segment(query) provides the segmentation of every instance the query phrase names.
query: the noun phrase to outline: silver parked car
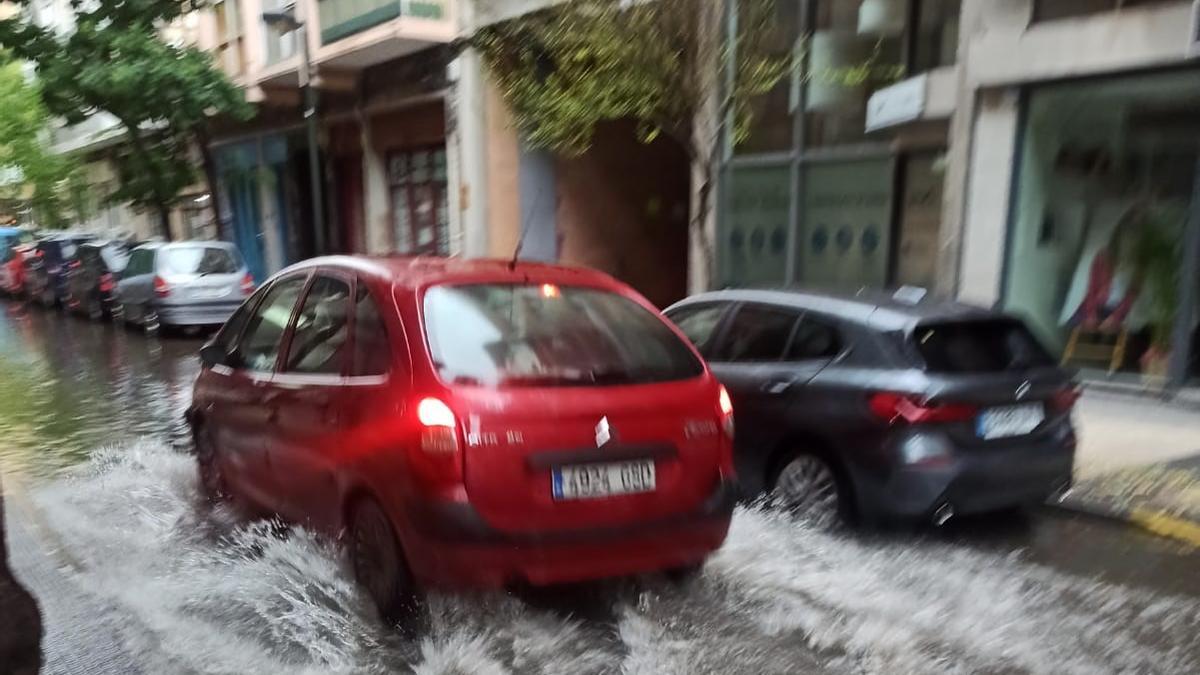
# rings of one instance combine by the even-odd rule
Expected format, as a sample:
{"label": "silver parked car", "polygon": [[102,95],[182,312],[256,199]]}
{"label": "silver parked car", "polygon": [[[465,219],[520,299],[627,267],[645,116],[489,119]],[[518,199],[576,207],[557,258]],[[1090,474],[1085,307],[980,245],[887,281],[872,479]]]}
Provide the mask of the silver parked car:
{"label": "silver parked car", "polygon": [[196,327],[223,324],[254,290],[254,281],[235,245],[227,242],[205,241],[182,242],[145,244],[133,250],[128,263],[120,277],[117,289],[125,321],[150,332],[162,327]]}

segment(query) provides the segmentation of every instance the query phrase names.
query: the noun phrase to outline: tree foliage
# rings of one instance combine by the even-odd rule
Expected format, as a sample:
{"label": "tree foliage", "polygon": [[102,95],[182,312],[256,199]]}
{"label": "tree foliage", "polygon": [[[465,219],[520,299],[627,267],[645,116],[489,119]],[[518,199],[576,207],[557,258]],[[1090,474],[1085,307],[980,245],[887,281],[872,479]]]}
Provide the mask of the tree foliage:
{"label": "tree foliage", "polygon": [[561,154],[577,156],[590,148],[598,123],[627,118],[636,121],[640,139],[647,143],[664,134],[682,146],[692,164],[693,192],[689,235],[705,270],[694,279],[711,279],[714,260],[710,220],[716,176],[725,139],[737,141],[748,135],[753,121],[753,100],[773,89],[788,73],[798,73],[798,61],[776,22],[775,0],[737,0],[736,32],[723,29],[724,9],[733,0],[567,0],[544,11],[485,28],[472,38],[513,112],[519,130],[529,143]]}
{"label": "tree foliage", "polygon": [[[714,93],[721,97],[720,111],[732,113],[734,138],[748,134],[752,120],[752,99],[771,90],[790,70],[791,57],[772,48],[778,39],[774,0],[740,0],[737,41],[725,40],[719,27],[704,25],[704,18],[722,15],[713,11],[714,0],[659,0],[634,4],[624,0],[570,0],[556,7],[483,29],[473,38],[511,107],[522,133],[531,144],[574,156],[588,149],[598,123],[623,118],[636,120],[646,142],[663,132],[678,141],[695,161],[712,153],[693,136],[693,119]],[[736,69],[730,91],[722,83],[725,68]]]}
{"label": "tree foliage", "polygon": [[72,221],[72,190],[77,187],[77,168],[70,158],[54,155],[47,146],[50,117],[44,105],[36,82],[27,78],[20,64],[11,60],[7,55],[0,55],[0,169],[19,172],[20,180],[5,186],[6,197],[23,200],[27,197],[40,223],[50,227],[64,227]]}
{"label": "tree foliage", "polygon": [[199,3],[176,0],[70,0],[74,14],[73,29],[60,33],[30,21],[27,13],[0,23],[0,43],[16,56],[33,64],[42,88],[42,95],[49,112],[74,125],[102,111],[118,119],[128,139],[115,155],[119,185],[107,198],[159,211],[163,218],[179,197],[181,190],[196,181],[195,162],[190,150],[213,116],[248,117],[252,112],[241,93],[213,63],[211,55],[190,45],[167,43],[161,30]]}

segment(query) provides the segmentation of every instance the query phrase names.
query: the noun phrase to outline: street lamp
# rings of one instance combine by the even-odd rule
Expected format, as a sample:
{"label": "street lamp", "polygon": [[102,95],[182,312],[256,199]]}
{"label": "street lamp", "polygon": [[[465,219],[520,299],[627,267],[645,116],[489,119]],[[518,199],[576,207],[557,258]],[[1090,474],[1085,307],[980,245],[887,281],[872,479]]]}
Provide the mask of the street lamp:
{"label": "street lamp", "polygon": [[325,252],[325,219],[323,195],[323,184],[319,162],[317,103],[317,93],[311,82],[311,61],[306,27],[304,22],[296,19],[294,6],[288,6],[281,10],[262,12],[262,19],[264,24],[281,35],[294,32],[300,44],[299,84],[304,94],[304,115],[306,126],[309,159],[310,187],[313,215],[315,251],[318,255]]}

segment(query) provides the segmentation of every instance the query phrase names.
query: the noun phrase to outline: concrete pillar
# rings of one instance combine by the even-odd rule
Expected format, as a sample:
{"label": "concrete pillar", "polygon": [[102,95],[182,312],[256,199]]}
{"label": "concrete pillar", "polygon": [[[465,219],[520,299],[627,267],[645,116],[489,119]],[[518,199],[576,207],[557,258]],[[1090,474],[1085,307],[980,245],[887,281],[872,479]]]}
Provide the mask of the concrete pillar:
{"label": "concrete pillar", "polygon": [[975,110],[971,147],[966,167],[966,175],[957,294],[964,301],[990,306],[999,301],[1006,248],[1013,173],[1019,122],[1019,95],[1016,89],[980,91]]}
{"label": "concrete pillar", "polygon": [[447,100],[447,143],[452,234],[457,234],[458,252],[467,257],[481,257],[489,255],[488,122],[485,72],[480,56],[475,50],[466,50],[450,65],[454,84]]}
{"label": "concrete pillar", "polygon": [[[482,227],[486,235],[487,256],[510,259],[520,237],[521,225],[520,141],[515,125],[500,91],[492,82],[485,82],[483,96],[485,103],[485,135],[484,148],[486,185],[477,190],[486,201]],[[558,198],[557,194],[550,197],[556,205]]]}
{"label": "concrete pillar", "polygon": [[365,245],[367,254],[386,254],[392,249],[392,240],[390,210],[390,195],[387,177],[386,159],[378,150],[373,142],[370,117],[360,112],[359,117],[363,163],[364,210]]}
{"label": "concrete pillar", "polygon": [[[259,214],[257,235],[262,243],[263,256],[267,274],[273,274],[283,268],[287,260],[287,242],[280,239],[279,226],[280,219],[278,191],[274,173],[269,165],[265,163],[260,141],[257,170],[258,206]],[[290,223],[291,228],[299,227],[299,223]]]}

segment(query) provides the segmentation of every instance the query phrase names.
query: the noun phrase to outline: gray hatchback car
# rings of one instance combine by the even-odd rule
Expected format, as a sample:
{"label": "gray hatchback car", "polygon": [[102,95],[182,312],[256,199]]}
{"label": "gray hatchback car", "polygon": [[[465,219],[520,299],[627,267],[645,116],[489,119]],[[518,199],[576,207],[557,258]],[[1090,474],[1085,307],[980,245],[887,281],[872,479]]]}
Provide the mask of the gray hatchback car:
{"label": "gray hatchback car", "polygon": [[1071,374],[1061,369],[1020,320],[998,313],[955,303],[915,300],[906,302],[889,295],[842,295],[793,291],[730,290],[691,297],[665,312],[699,348],[732,396],[737,430],[735,449],[739,478],[746,498],[768,491],[781,503],[822,523],[859,518],[868,522],[931,520],[939,525],[955,515],[1008,509],[1041,502],[1071,486],[1076,440],[1070,413],[1079,394]]}
{"label": "gray hatchback car", "polygon": [[133,250],[118,282],[117,290],[125,321],[148,331],[158,330],[159,326],[176,327],[210,326],[223,324],[254,290],[254,281],[236,246],[230,242],[208,241],[186,241],[182,242],[145,244]]}

